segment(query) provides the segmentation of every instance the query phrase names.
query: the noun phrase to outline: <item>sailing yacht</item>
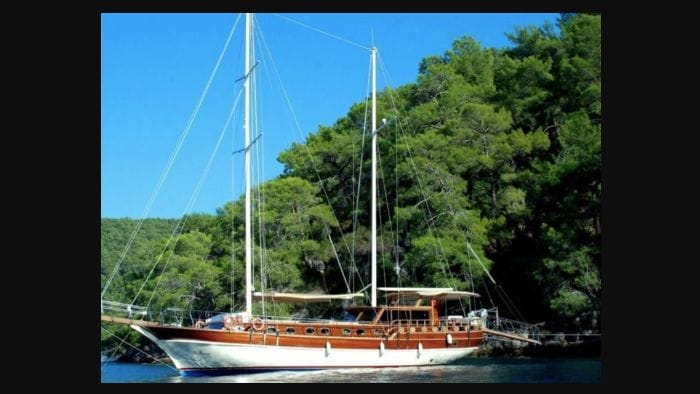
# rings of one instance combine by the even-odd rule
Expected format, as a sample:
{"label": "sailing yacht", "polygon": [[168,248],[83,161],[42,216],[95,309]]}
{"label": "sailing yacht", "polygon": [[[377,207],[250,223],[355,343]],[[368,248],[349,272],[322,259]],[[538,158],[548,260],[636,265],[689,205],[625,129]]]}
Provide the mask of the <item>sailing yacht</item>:
{"label": "sailing yacht", "polygon": [[[537,342],[518,335],[488,330],[484,314],[471,313],[466,316],[447,316],[440,311],[445,303],[480,296],[475,293],[447,288],[377,287],[377,227],[376,208],[377,160],[376,67],[377,48],[371,49],[372,106],[371,235],[371,268],[370,305],[345,306],[343,319],[310,319],[274,318],[253,314],[253,301],[284,303],[328,303],[334,301],[347,302],[364,297],[364,293],[334,294],[312,294],[265,292],[253,292],[252,271],[250,149],[245,149],[245,311],[226,314],[217,322],[215,318],[197,321],[193,326],[177,326],[144,320],[102,315],[102,321],[126,324],[151,340],[166,352],[181,374],[188,375],[258,370],[420,366],[446,364],[475,353],[487,333],[532,342]],[[251,56],[252,16],[245,14],[245,112],[244,123],[246,148],[250,146],[250,90]],[[378,305],[377,293],[382,292],[385,305]]]}

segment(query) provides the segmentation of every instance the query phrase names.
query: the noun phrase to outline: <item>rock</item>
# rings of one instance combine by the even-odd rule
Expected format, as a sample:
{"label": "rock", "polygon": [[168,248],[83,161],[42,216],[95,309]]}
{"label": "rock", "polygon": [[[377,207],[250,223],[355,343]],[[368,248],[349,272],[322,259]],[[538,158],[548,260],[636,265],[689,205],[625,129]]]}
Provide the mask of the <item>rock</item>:
{"label": "rock", "polygon": [[158,362],[155,360],[163,359],[167,359],[167,355],[159,348],[153,345],[144,345],[141,352],[133,348],[129,348],[129,349],[119,356],[118,361],[122,362],[145,363],[149,363]]}

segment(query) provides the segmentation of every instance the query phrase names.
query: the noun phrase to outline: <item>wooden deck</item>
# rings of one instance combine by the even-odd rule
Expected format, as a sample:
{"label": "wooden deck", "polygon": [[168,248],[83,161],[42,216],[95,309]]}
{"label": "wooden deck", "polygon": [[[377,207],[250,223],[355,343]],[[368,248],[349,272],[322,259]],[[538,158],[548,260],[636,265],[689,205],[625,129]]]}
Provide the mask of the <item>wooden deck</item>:
{"label": "wooden deck", "polygon": [[101,321],[105,322],[109,322],[121,324],[131,325],[133,324],[141,326],[160,326],[160,324],[156,322],[141,320],[137,320],[119,317],[105,315],[101,315]]}

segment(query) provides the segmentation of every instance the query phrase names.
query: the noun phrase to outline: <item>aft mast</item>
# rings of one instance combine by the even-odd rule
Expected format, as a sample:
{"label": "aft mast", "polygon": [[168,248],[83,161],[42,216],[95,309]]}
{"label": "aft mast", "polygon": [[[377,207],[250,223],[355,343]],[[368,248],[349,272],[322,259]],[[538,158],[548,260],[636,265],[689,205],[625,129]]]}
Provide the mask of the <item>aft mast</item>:
{"label": "aft mast", "polygon": [[372,154],[371,177],[371,307],[377,307],[377,288],[376,283],[377,270],[376,253],[377,249],[376,234],[376,166],[377,133],[376,122],[376,57],[377,47],[371,47],[372,69]]}
{"label": "aft mast", "polygon": [[250,164],[250,65],[250,45],[252,29],[252,15],[246,12],[245,17],[245,79],[244,83],[245,97],[244,103],[245,107],[244,111],[245,151],[245,276],[246,314],[252,318],[252,242],[251,227],[252,223],[251,218],[251,195],[250,191],[251,187]]}

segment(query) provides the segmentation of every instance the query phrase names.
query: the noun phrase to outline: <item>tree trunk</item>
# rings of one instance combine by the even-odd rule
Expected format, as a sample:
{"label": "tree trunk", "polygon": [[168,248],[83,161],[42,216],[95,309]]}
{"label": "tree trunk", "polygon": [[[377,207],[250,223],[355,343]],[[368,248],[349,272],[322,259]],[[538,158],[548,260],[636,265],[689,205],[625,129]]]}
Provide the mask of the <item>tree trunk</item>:
{"label": "tree trunk", "polygon": [[497,188],[495,176],[492,176],[491,185],[491,189],[492,207],[491,214],[492,218],[496,218],[497,210],[497,196],[496,190]]}

